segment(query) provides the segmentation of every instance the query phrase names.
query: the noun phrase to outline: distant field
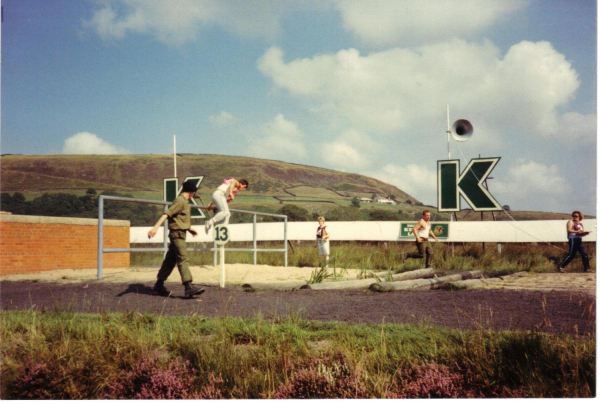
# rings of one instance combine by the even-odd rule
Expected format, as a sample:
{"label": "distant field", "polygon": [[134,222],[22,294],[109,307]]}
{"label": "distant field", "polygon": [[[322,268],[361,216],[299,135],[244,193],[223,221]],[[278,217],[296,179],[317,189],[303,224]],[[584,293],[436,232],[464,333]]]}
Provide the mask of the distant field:
{"label": "distant field", "polygon": [[298,186],[296,187],[286,188],[285,191],[298,197],[307,198],[305,197],[314,198],[340,199],[349,199],[349,197],[340,195],[340,194],[328,189],[306,186]]}

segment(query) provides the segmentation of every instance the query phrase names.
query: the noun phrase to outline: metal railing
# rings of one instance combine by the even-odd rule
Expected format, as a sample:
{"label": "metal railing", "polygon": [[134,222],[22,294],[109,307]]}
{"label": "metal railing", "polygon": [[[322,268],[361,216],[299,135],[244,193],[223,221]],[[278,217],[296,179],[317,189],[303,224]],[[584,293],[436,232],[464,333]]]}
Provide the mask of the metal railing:
{"label": "metal railing", "polygon": [[[257,252],[284,252],[284,265],[286,268],[288,264],[287,233],[287,216],[275,214],[234,209],[230,209],[231,212],[253,215],[253,243],[252,248],[225,248],[225,251],[248,252],[253,252],[253,264],[257,265]],[[104,248],[103,238],[104,226],[104,201],[109,200],[125,202],[160,205],[164,205],[165,213],[173,202],[148,200],[142,199],[101,195],[98,199],[98,256],[97,261],[98,265],[97,274],[97,279],[102,279],[103,259],[103,253],[136,252],[152,252],[161,251],[165,254],[168,249],[168,221],[164,221],[163,244],[163,248]],[[257,216],[266,216],[284,218],[284,244],[283,248],[279,249],[257,248]],[[192,247],[187,249],[190,251],[213,251],[213,265],[217,266],[217,254],[219,249],[213,240],[213,248],[204,248]],[[192,209],[207,210],[206,206],[196,205],[191,204]]]}

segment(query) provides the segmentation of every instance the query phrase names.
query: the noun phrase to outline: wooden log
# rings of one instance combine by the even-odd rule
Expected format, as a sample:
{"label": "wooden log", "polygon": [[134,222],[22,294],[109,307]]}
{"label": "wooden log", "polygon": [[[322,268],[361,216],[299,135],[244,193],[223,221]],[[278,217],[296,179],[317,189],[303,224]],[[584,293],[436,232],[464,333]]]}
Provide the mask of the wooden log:
{"label": "wooden log", "polygon": [[464,280],[455,282],[451,282],[452,285],[459,287],[476,287],[487,283],[500,281],[509,279],[515,277],[520,277],[525,275],[528,273],[525,271],[515,273],[501,276],[492,278],[482,279],[478,279]]}
{"label": "wooden log", "polygon": [[496,277],[497,278],[477,279],[464,280],[453,282],[451,282],[452,285],[458,287],[474,287],[482,285],[482,284],[491,283],[503,280],[502,278]]}
{"label": "wooden log", "polygon": [[261,282],[243,284],[242,288],[246,289],[265,290],[295,290],[299,289],[303,286],[306,285],[307,281],[301,280],[292,280],[290,281],[281,281],[277,282],[259,283]]}
{"label": "wooden log", "polygon": [[[391,275],[394,280],[406,280],[424,278],[432,278],[435,274],[435,270],[431,268],[424,268],[420,269],[414,270]],[[385,279],[387,277],[388,271],[381,271],[379,272],[375,272],[374,275],[381,279]]]}
{"label": "wooden log", "polygon": [[424,290],[440,288],[450,282],[458,281],[466,279],[470,279],[481,276],[482,272],[478,270],[476,271],[469,271],[454,275],[450,275],[431,279],[422,279],[399,281],[375,283],[369,286],[369,289],[376,291],[410,290]]}
{"label": "wooden log", "polygon": [[323,290],[336,289],[353,290],[360,289],[364,289],[368,288],[371,284],[379,282],[379,280],[375,278],[367,278],[369,279],[364,279],[341,281],[325,282],[321,283],[307,284],[303,285],[300,289]]}
{"label": "wooden log", "polygon": [[526,271],[523,271],[519,272],[511,274],[500,276],[499,277],[499,278],[504,279],[514,277],[521,277],[526,275],[529,273]]}
{"label": "wooden log", "polygon": [[[321,290],[336,289],[354,290],[367,288],[372,284],[380,282],[377,278],[369,278],[366,279],[326,282],[311,284],[307,284],[301,287],[301,289]],[[422,278],[432,278],[434,275],[434,270],[430,268],[422,269],[392,275],[392,279],[395,281],[399,281]]]}

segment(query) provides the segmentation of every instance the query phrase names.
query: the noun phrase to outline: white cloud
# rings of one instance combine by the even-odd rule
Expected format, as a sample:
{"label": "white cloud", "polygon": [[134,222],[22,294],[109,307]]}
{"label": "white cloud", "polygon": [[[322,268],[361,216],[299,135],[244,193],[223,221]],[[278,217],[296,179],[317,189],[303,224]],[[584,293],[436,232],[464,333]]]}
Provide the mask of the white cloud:
{"label": "white cloud", "polygon": [[557,137],[565,139],[566,141],[574,146],[581,146],[580,141],[587,142],[593,142],[596,140],[597,132],[597,118],[596,114],[589,114],[585,115],[575,112],[569,112],[559,118],[558,125],[554,132]]}
{"label": "white cloud", "polygon": [[420,165],[410,164],[406,166],[401,166],[392,164],[388,164],[379,169],[371,171],[365,174],[390,184],[394,185],[403,191],[426,204],[437,205],[437,175],[436,171]]}
{"label": "white cloud", "polygon": [[248,139],[249,145],[247,150],[250,155],[257,157],[288,161],[297,161],[306,155],[304,140],[305,136],[296,123],[285,119],[284,115],[280,114],[263,126],[261,131],[264,135]]}
{"label": "white cloud", "polygon": [[509,169],[509,174],[507,178],[493,181],[490,190],[501,205],[509,204],[513,209],[530,210],[540,210],[540,204],[544,205],[545,210],[559,212],[564,210],[564,206],[568,206],[572,188],[557,165],[547,165],[533,161],[520,160]]}
{"label": "white cloud", "polygon": [[210,122],[218,127],[225,127],[235,123],[236,119],[235,116],[227,112],[223,111],[221,111],[219,115],[213,115],[209,116],[208,120]]}
{"label": "white cloud", "polygon": [[98,155],[113,154],[129,154],[130,152],[123,148],[111,144],[100,138],[95,134],[87,132],[79,132],[65,140],[62,152],[64,154],[94,154]]}
{"label": "white cloud", "polygon": [[526,5],[528,1],[518,0],[405,0],[401,1],[393,0],[338,0],[336,4],[341,14],[344,28],[352,32],[364,42],[373,45],[387,46],[401,43],[414,42],[424,43],[444,40],[450,37],[461,37],[470,36],[479,32],[483,29],[493,25]]}
{"label": "white cloud", "polygon": [[348,127],[379,134],[392,133],[408,129],[414,131],[436,118],[444,116],[445,104],[449,102],[454,113],[464,114],[478,127],[495,128],[496,133],[547,136],[555,130],[561,118],[556,110],[571,100],[580,84],[577,74],[568,61],[547,42],[522,42],[511,47],[503,58],[497,47],[489,41],[474,43],[456,39],[442,43],[423,46],[415,50],[396,48],[363,56],[355,49],[342,50],[334,54],[317,55],[309,59],[299,59],[285,63],[281,49],[272,46],[257,62],[258,69],[278,87],[297,97],[307,100],[325,121],[345,121]]}
{"label": "white cloud", "polygon": [[158,40],[167,44],[177,46],[196,39],[201,29],[210,28],[216,25],[243,37],[260,37],[271,39],[279,35],[281,30],[279,19],[289,1],[263,0],[248,0],[242,1],[226,0],[107,0],[101,2],[89,20],[84,22],[84,27],[91,29],[103,38],[119,40],[130,34],[152,35]]}
{"label": "white cloud", "polygon": [[372,164],[374,156],[382,152],[380,145],[372,140],[366,134],[356,130],[350,129],[341,134],[340,136],[331,142],[323,141],[320,146],[320,156],[323,162],[335,169],[346,171],[349,170],[354,171],[362,169]]}

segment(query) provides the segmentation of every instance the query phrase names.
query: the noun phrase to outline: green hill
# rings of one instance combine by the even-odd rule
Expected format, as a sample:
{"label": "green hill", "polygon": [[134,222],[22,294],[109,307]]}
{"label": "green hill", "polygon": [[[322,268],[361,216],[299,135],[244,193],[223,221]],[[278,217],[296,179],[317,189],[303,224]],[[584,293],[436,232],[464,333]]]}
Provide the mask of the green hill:
{"label": "green hill", "polygon": [[[225,177],[246,178],[250,184],[249,190],[240,194],[231,208],[250,210],[265,207],[274,212],[287,204],[299,206],[313,215],[329,212],[339,206],[350,206],[352,198],[357,196],[369,198],[374,194],[385,196],[393,195],[399,205],[361,203],[362,217],[379,220],[383,213],[398,215],[403,220],[418,218],[423,207],[420,201],[394,186],[366,176],[310,166],[246,157],[214,155],[177,154],[177,171],[180,182],[187,176],[205,175],[200,188],[201,204],[207,204],[213,191]],[[89,189],[93,189],[99,194],[106,191],[118,192],[140,198],[163,200],[163,179],[173,177],[174,171],[173,155],[3,155],[1,159],[1,178],[0,186],[2,193],[22,193],[28,201],[45,194],[66,193],[81,196]],[[528,212],[511,211],[511,216],[517,220],[567,219],[571,216],[566,213]],[[458,214],[459,220],[481,220],[481,214],[466,210]],[[433,220],[448,220],[450,215],[437,213],[435,208],[428,207],[434,215]],[[497,213],[496,220],[511,220],[505,213]],[[486,213],[483,220],[493,220],[491,213]]]}
{"label": "green hill", "polygon": [[[2,192],[55,192],[84,191],[91,187],[99,192],[108,190],[121,192],[153,194],[162,196],[163,178],[173,177],[174,171],[173,156],[157,155],[46,155],[41,156],[19,155],[3,155],[2,160],[2,173],[1,184]],[[361,175],[278,161],[231,156],[182,154],[177,157],[177,174],[182,181],[185,176],[204,175],[205,179],[201,185],[201,193],[213,191],[225,177],[246,178],[251,185],[246,195],[277,195],[292,197],[298,194],[306,197],[306,191],[300,188],[309,187],[315,189],[314,196],[328,198],[350,198],[354,196],[369,196],[374,193],[384,196],[392,194],[402,201],[410,200],[414,203],[419,203],[416,199],[397,188],[378,180]],[[294,189],[300,189],[295,194]]]}
{"label": "green hill", "polygon": [[[286,204],[294,204],[312,213],[322,214],[337,206],[349,206],[353,197],[370,197],[374,194],[385,196],[393,195],[403,205],[363,204],[362,210],[380,209],[396,213],[401,209],[407,214],[414,216],[421,202],[394,186],[366,176],[309,166],[247,157],[212,155],[179,154],[177,158],[177,173],[181,182],[187,176],[205,175],[200,188],[201,203],[207,204],[213,191],[224,178],[233,177],[238,179],[245,178],[250,182],[249,190],[240,194],[231,208],[256,210],[258,206],[267,207],[269,211],[276,211]],[[132,195],[139,198],[163,200],[163,179],[173,177],[174,171],[174,160],[172,155],[3,155],[2,160],[1,189],[3,193],[22,193],[28,201],[47,193],[66,193],[82,196],[90,188],[99,193],[109,191]]]}

